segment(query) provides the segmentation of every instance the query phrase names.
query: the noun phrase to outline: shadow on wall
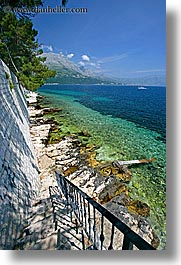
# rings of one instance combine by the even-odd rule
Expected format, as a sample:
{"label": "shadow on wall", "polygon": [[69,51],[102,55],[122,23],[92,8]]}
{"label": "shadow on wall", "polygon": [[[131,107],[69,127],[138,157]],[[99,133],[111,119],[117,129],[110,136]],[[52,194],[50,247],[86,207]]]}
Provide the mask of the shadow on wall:
{"label": "shadow on wall", "polygon": [[[0,232],[0,249],[13,249],[15,243],[21,232],[22,228],[25,224],[25,220],[28,215],[31,208],[32,200],[38,192],[39,186],[39,172],[29,132],[29,119],[25,99],[21,89],[18,84],[17,79],[13,74],[11,74],[7,66],[0,60],[0,141],[0,213],[1,211],[0,222],[2,224],[2,228]],[[14,82],[12,86],[9,79]]]}

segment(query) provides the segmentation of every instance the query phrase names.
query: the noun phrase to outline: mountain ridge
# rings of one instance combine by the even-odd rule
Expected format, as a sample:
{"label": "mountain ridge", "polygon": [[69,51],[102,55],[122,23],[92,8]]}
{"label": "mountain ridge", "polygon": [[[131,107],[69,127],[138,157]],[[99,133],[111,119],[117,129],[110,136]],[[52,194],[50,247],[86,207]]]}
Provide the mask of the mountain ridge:
{"label": "mountain ridge", "polygon": [[87,68],[78,65],[70,61],[67,57],[60,53],[47,52],[49,53],[44,53],[40,56],[46,57],[46,61],[45,64],[51,69],[57,72],[56,76],[47,80],[47,83],[71,84],[106,84],[129,85],[136,85],[159,86],[166,86],[166,79],[165,75],[152,75],[137,77],[130,77],[132,78],[127,77],[119,78],[107,77],[102,75],[98,75],[92,71]]}

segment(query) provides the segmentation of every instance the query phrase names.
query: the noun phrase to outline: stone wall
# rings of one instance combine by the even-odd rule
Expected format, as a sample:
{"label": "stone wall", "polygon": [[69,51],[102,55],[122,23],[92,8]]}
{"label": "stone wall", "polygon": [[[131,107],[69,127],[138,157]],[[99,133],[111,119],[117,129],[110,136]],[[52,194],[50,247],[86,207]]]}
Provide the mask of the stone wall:
{"label": "stone wall", "polygon": [[0,249],[14,249],[16,240],[20,236],[22,227],[25,225],[25,221],[31,208],[32,202],[38,192],[40,183],[39,180],[39,172],[29,131],[29,117],[23,89],[19,84],[17,79],[14,74],[10,72],[7,66],[0,60],[0,228]]}

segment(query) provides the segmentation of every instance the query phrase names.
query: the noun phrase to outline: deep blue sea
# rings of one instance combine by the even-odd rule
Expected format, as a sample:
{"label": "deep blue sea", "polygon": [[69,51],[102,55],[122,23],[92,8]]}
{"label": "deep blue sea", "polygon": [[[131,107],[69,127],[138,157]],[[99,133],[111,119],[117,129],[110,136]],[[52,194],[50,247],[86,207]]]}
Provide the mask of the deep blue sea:
{"label": "deep blue sea", "polygon": [[103,161],[112,161],[116,159],[127,160],[150,158],[154,157],[157,160],[151,164],[134,167],[131,168],[133,175],[132,179],[129,185],[130,196],[135,199],[139,199],[147,203],[151,208],[151,212],[150,221],[161,240],[160,250],[164,248],[166,243],[166,87],[157,87],[145,86],[146,89],[141,89],[137,86],[83,85],[45,85],[38,90],[40,94],[46,96],[50,104],[54,106],[63,108],[64,121],[70,130],[76,127],[87,130],[91,136],[89,142],[97,145],[97,159]]}

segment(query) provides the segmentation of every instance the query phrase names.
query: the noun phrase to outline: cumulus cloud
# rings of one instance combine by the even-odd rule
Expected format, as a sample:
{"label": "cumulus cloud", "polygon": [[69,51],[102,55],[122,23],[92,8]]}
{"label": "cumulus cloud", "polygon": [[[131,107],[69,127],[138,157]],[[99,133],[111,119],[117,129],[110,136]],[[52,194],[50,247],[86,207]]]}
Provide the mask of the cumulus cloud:
{"label": "cumulus cloud", "polygon": [[78,63],[78,65],[83,66],[85,66],[85,63],[81,61]]}
{"label": "cumulus cloud", "polygon": [[90,58],[86,55],[82,55],[81,57],[83,61],[90,61]]}
{"label": "cumulus cloud", "polygon": [[74,57],[74,55],[75,54],[71,53],[67,55],[67,58],[70,59]]}

